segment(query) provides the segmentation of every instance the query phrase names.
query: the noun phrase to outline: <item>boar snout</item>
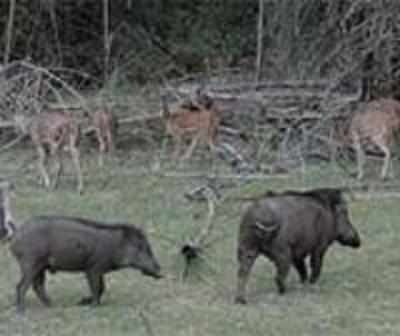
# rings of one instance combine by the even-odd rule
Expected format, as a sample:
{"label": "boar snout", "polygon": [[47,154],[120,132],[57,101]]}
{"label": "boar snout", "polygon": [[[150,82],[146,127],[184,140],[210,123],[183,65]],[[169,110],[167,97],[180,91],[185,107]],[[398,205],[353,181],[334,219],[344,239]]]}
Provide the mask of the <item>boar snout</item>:
{"label": "boar snout", "polygon": [[361,247],[361,240],[359,235],[357,233],[349,243],[349,247],[350,246],[354,248],[358,248]]}
{"label": "boar snout", "polygon": [[153,266],[155,267],[149,268],[145,268],[141,270],[142,274],[149,276],[155,279],[159,279],[163,278],[163,276],[161,272],[161,267],[158,265]]}
{"label": "boar snout", "polygon": [[352,232],[346,235],[340,235],[337,240],[338,242],[344,246],[348,246],[353,248],[357,248],[361,247],[361,239],[359,234],[355,230],[353,231],[352,229]]}
{"label": "boar snout", "polygon": [[7,238],[9,235],[8,229],[7,231],[5,227],[0,227],[0,240]]}
{"label": "boar snout", "polygon": [[157,279],[162,279],[163,277],[164,276],[160,273],[150,272],[146,271],[142,271],[143,274],[147,276],[149,276],[153,278],[159,280]]}

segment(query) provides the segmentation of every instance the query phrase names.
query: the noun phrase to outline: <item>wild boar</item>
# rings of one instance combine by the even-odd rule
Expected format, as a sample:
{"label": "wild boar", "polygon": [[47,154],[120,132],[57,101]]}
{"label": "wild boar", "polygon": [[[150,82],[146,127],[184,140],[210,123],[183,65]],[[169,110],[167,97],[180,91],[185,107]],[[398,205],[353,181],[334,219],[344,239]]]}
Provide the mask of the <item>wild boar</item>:
{"label": "wild boar", "polygon": [[140,229],[128,224],[102,224],[92,220],[71,217],[49,216],[33,217],[17,230],[11,242],[10,248],[12,253],[18,261],[21,272],[21,277],[16,289],[16,303],[18,312],[24,311],[26,293],[31,285],[41,302],[46,306],[50,306],[50,299],[45,288],[46,271],[53,273],[58,271],[85,272],[92,296],[83,298],[80,303],[98,305],[105,290],[104,274],[127,267],[132,267],[140,270],[143,274],[156,278],[161,278],[161,269],[153,253],[150,245],[145,235]]}
{"label": "wild boar", "polygon": [[[308,280],[312,283],[316,282],[320,276],[324,255],[332,243],[336,241],[342,245],[357,248],[361,246],[361,240],[359,234],[350,221],[346,202],[343,197],[341,189],[325,189],[316,189],[302,192],[298,191],[287,191],[280,193],[268,192],[261,198],[255,201],[247,210],[242,218],[239,232],[238,251],[238,260],[239,264],[237,290],[235,302],[240,303],[246,303],[245,292],[248,279],[251,269],[257,257],[261,254],[267,257],[275,264],[277,272],[275,280],[279,293],[283,294],[286,290],[285,281],[292,263],[304,284]],[[305,259],[310,256],[311,277],[309,279]]]}

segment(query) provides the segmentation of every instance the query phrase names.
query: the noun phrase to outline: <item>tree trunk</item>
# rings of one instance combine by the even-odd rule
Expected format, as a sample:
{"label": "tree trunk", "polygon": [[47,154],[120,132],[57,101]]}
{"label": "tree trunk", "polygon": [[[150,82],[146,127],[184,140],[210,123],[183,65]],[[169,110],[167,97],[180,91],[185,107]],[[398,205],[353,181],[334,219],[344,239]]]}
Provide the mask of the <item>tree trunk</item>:
{"label": "tree trunk", "polygon": [[16,0],[10,0],[9,14],[7,27],[6,38],[6,43],[4,56],[3,61],[4,65],[8,64],[10,58],[11,46],[12,36],[14,21],[16,4]]}
{"label": "tree trunk", "polygon": [[104,48],[104,79],[105,83],[107,82],[109,73],[110,48],[110,44],[109,23],[109,0],[103,0],[103,20]]}
{"label": "tree trunk", "polygon": [[262,60],[263,50],[263,38],[264,30],[263,28],[264,24],[263,19],[264,21],[264,0],[259,0],[259,13],[258,17],[257,34],[257,54],[256,61],[255,82],[259,82],[261,75]]}

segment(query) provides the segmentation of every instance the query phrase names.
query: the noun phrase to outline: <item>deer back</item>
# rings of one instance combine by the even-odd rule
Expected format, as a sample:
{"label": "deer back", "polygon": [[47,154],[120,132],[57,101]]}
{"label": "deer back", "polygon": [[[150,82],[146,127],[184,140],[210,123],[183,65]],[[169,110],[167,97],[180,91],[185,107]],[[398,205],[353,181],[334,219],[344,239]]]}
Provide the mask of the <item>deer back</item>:
{"label": "deer back", "polygon": [[167,121],[167,131],[171,134],[176,134],[181,135],[189,133],[205,132],[203,133],[207,134],[213,134],[215,131],[219,123],[219,117],[213,109],[200,106],[193,108],[179,108],[168,116]]}
{"label": "deer back", "polygon": [[35,144],[45,144],[58,147],[61,145],[65,145],[69,142],[73,145],[77,145],[79,138],[79,126],[72,117],[72,116],[64,112],[52,111],[54,112],[43,112],[33,117],[30,129],[30,133],[32,140]]}
{"label": "deer back", "polygon": [[360,111],[355,114],[352,120],[350,128],[350,133],[353,137],[355,136],[359,137],[361,141],[374,141],[374,139],[379,138],[386,142],[392,141],[394,134],[400,127],[400,102],[393,99],[386,99],[379,99],[368,103],[364,111]]}

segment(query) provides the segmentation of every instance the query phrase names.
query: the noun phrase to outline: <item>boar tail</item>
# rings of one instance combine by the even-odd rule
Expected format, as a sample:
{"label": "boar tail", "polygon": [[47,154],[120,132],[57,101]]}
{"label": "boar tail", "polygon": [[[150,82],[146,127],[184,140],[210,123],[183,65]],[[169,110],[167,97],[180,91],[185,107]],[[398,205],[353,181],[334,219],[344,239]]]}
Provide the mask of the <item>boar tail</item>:
{"label": "boar tail", "polygon": [[269,224],[271,223],[264,223],[258,220],[257,219],[254,223],[255,228],[256,228],[259,233],[258,235],[263,237],[262,238],[265,240],[270,240],[275,238],[280,228],[280,226],[275,223]]}
{"label": "boar tail", "polygon": [[244,197],[230,197],[225,199],[225,200],[232,201],[256,201],[267,197],[271,197],[279,195],[276,192],[272,191],[266,191],[264,193],[252,196]]}

